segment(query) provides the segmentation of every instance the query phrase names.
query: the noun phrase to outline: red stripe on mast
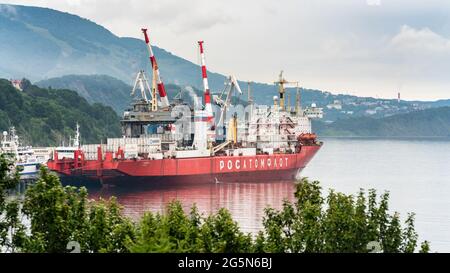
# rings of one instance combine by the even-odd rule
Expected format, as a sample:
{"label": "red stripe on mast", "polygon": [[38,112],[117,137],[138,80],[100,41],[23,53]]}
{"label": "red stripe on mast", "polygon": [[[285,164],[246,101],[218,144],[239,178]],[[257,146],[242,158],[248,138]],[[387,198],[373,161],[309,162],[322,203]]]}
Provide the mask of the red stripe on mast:
{"label": "red stripe on mast", "polygon": [[165,89],[164,84],[161,79],[159,70],[156,59],[154,55],[150,44],[150,40],[147,31],[147,29],[143,28],[141,29],[144,35],[145,42],[146,42],[149,53],[149,56],[152,67],[154,70],[156,74],[157,80],[157,87],[158,91],[161,101],[161,106],[164,107],[168,107],[169,103]]}

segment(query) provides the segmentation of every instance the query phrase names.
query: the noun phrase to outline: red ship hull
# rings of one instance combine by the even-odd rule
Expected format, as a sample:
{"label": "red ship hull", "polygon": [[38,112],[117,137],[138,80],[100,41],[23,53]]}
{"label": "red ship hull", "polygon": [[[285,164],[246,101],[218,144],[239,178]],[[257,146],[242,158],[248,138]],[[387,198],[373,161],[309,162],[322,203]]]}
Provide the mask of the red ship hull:
{"label": "red ship hull", "polygon": [[63,183],[74,184],[92,184],[96,183],[121,185],[144,184],[158,184],[177,183],[181,184],[192,183],[239,182],[258,181],[294,180],[299,172],[305,167],[321,147],[320,145],[303,146],[298,153],[248,156],[225,156],[167,159],[154,160],[146,159],[113,159],[111,154],[106,153],[104,159],[93,160],[73,159],[51,160],[47,164],[49,169],[60,174]]}

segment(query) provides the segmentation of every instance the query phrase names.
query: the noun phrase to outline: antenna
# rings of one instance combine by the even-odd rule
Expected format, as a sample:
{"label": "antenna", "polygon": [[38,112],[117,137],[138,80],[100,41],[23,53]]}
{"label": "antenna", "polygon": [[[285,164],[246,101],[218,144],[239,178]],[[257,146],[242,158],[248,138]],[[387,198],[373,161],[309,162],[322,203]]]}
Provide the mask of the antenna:
{"label": "antenna", "polygon": [[301,109],[301,97],[299,85],[297,83],[296,92],[296,111],[295,109],[297,116],[300,113]]}
{"label": "antenna", "polygon": [[291,99],[289,91],[287,94],[287,107],[286,107],[288,112],[292,111],[291,110]]}
{"label": "antenna", "polygon": [[284,85],[287,84],[294,84],[294,83],[298,85],[298,82],[290,82],[283,78],[283,71],[282,69],[279,75],[279,80],[273,83],[280,85],[279,86],[279,109],[282,110],[286,110],[285,107],[285,101],[284,97],[285,89]]}
{"label": "antenna", "polygon": [[249,104],[253,104],[253,98],[251,92],[251,82],[249,81],[248,80],[247,85],[248,101]]}

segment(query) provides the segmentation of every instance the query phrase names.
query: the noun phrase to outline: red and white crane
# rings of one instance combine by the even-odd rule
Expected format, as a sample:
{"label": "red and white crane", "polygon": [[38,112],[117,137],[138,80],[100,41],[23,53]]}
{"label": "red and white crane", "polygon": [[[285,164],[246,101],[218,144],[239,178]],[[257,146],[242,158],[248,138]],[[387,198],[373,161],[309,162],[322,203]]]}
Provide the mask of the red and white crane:
{"label": "red and white crane", "polygon": [[159,70],[156,59],[153,53],[150,42],[149,37],[147,33],[147,29],[143,28],[144,29],[141,29],[144,35],[145,40],[149,52],[149,56],[153,71],[157,74],[156,75],[157,87],[161,102],[161,108],[165,108],[169,107],[169,100],[168,100],[164,85],[161,79]]}
{"label": "red and white crane", "polygon": [[204,51],[203,45],[204,41],[198,41],[200,52],[201,61],[202,75],[204,90],[204,100],[205,110],[207,118],[208,123],[213,127],[214,125],[213,112],[211,102],[211,97],[208,82],[206,65]]}

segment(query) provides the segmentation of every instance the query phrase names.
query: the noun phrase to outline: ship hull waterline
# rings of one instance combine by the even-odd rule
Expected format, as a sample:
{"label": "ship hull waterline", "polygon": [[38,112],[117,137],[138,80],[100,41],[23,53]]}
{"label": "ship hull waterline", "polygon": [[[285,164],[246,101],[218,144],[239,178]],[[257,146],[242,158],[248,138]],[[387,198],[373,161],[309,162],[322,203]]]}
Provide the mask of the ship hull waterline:
{"label": "ship hull waterline", "polygon": [[229,183],[275,181],[284,181],[295,180],[320,148],[320,144],[312,146],[304,146],[299,153],[245,156],[222,156],[198,158],[189,158],[150,160],[87,160],[75,163],[69,160],[48,162],[48,168],[59,175],[63,184],[79,186],[96,186],[107,185],[126,186],[186,184]]}

